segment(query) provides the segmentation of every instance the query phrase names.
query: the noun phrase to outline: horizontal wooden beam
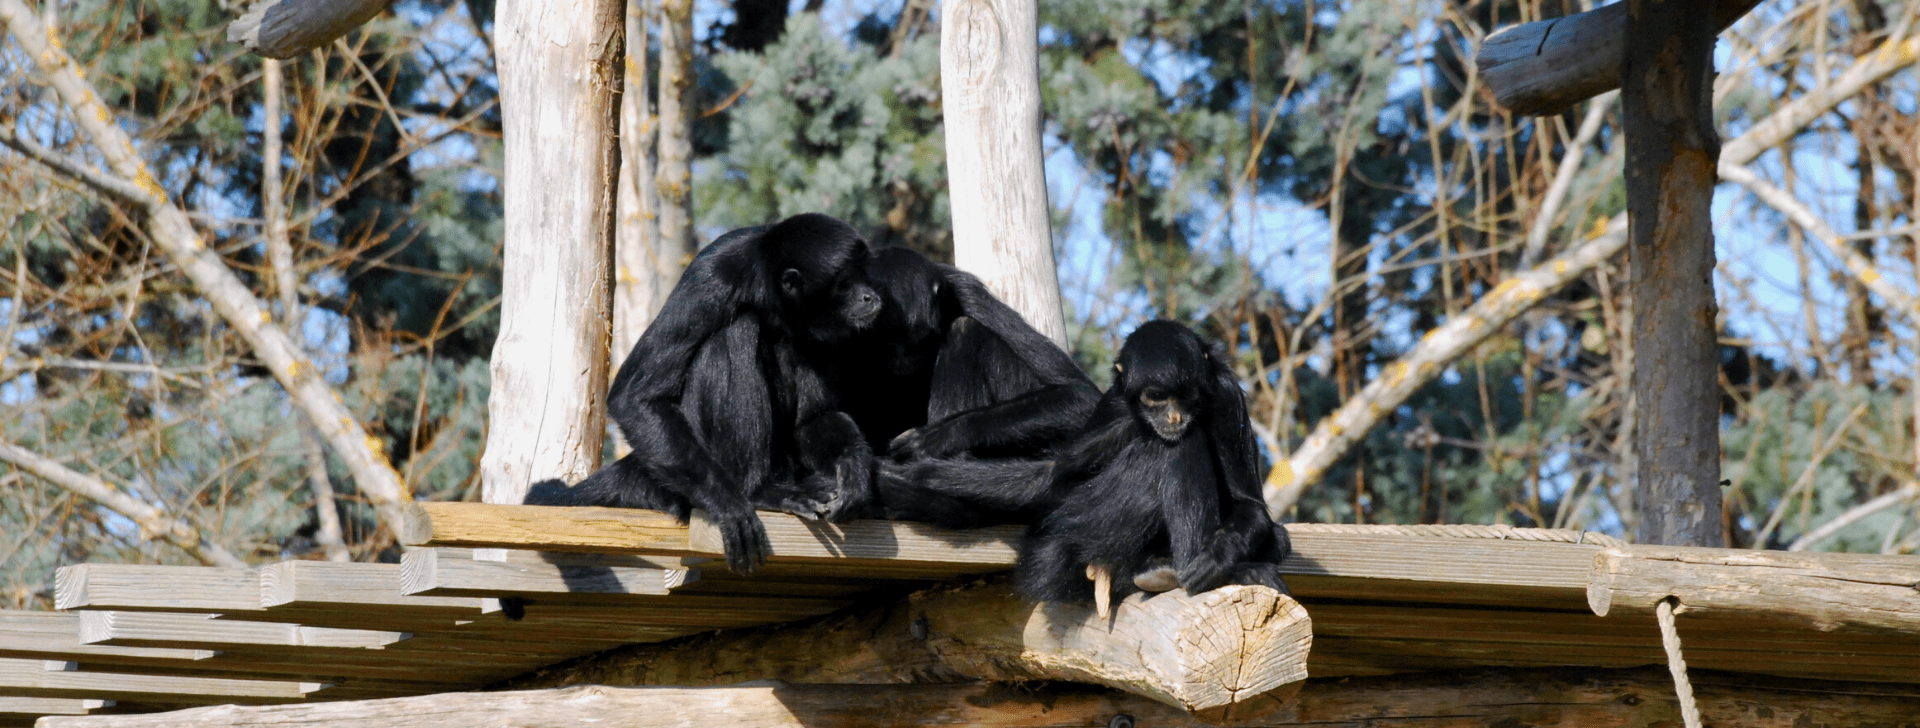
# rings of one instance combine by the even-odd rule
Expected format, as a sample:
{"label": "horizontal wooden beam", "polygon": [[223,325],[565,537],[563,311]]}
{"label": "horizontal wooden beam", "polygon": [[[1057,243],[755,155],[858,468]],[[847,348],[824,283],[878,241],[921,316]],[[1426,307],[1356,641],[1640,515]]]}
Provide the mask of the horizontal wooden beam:
{"label": "horizontal wooden beam", "polygon": [[227,41],[242,43],[249,51],[268,58],[285,59],[328,44],[370,20],[390,4],[392,0],[263,0],[255,3],[228,27]]}
{"label": "horizontal wooden beam", "polygon": [[[1487,36],[1475,57],[1479,78],[1500,105],[1519,115],[1543,115],[1557,113],[1574,103],[1620,87],[1620,70],[1626,47],[1627,2],[1620,2],[1582,13],[1506,27]],[[1756,5],[1759,0],[1711,0],[1710,5],[1717,31],[1725,29]]]}
{"label": "horizontal wooden beam", "polygon": [[1762,551],[1656,546],[1637,546],[1607,550],[1595,558],[1587,594],[1591,610],[1601,616],[1652,612],[1660,602],[1670,597],[1678,599],[1677,614],[1689,615],[1687,622],[1702,617],[1759,619],[1823,631],[1845,630],[1920,635],[1920,557],[1855,554]]}
{"label": "horizontal wooden beam", "polygon": [[63,668],[47,661],[0,659],[0,696],[93,699],[181,704],[224,702],[283,702],[302,699],[306,695],[323,689],[325,685],[317,683],[177,677],[77,671]]}
{"label": "horizontal wooden beam", "polygon": [[402,567],[397,564],[347,563],[316,561],[286,561],[260,568],[261,603],[270,611],[279,608],[304,609],[334,608],[357,611],[455,618],[478,616],[484,606],[478,598],[412,596],[402,593]]}
{"label": "horizontal wooden beam", "polygon": [[665,513],[635,509],[516,506],[476,503],[418,502],[408,506],[400,532],[401,543],[411,546],[427,546],[516,549],[549,551],[709,556],[691,553],[687,540],[687,527]]}
{"label": "horizontal wooden beam", "polygon": [[125,610],[152,610],[178,612],[227,612],[256,611],[262,609],[258,570],[243,568],[87,563],[58,568],[55,575],[55,608],[63,610],[87,608]]}
{"label": "horizontal wooden beam", "polygon": [[175,664],[209,658],[216,654],[211,650],[100,646],[80,643],[79,636],[79,613],[4,610],[0,612],[0,658],[55,660],[67,661],[90,660],[144,661],[156,664]]}
{"label": "horizontal wooden beam", "polygon": [[[1024,527],[1007,526],[962,530],[947,529],[908,521],[862,520],[841,524],[804,519],[789,514],[763,511],[758,513],[766,531],[771,551],[768,564],[832,563],[856,568],[891,567],[950,573],[977,573],[1004,570],[1016,561]],[[696,510],[689,529],[689,545],[696,553],[723,554],[721,530],[701,512]]]}
{"label": "horizontal wooden beam", "polygon": [[[1063,683],[1014,686],[978,683],[930,685],[835,685],[763,684],[709,688],[585,686],[557,689],[435,695],[371,701],[252,707],[210,707],[155,714],[47,718],[40,728],[272,728],[294,725],[326,725],[332,728],[461,728],[474,725],[510,725],[545,728],[591,724],[649,728],[695,724],[752,726],[759,728],[886,725],[951,726],[1105,726],[1126,724],[1159,728],[1194,728],[1204,724],[1174,708],[1126,693]],[[1255,725],[1336,728],[1529,726],[1567,728],[1601,725],[1643,728],[1681,723],[1671,681],[1664,668],[1629,669],[1481,670],[1309,681],[1290,701]],[[1692,681],[1704,722],[1719,728],[1788,728],[1801,725],[1906,725],[1920,710],[1920,691],[1911,686],[1772,679],[1696,671]]]}

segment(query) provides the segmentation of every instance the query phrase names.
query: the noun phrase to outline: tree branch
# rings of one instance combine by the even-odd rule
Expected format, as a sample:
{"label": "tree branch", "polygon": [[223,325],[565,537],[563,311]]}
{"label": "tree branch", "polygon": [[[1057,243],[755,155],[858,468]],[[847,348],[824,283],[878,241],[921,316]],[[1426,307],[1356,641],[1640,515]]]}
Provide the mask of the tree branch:
{"label": "tree branch", "polygon": [[172,203],[96,91],[79,73],[79,67],[22,0],[0,0],[0,18],[31,57],[57,94],[73,110],[72,119],[99,149],[112,173],[138,193],[131,201],[147,212],[146,231],[187,276],[224,320],[240,334],[349,468],[360,490],[369,497],[385,523],[397,525],[402,519],[401,505],[411,499],[375,438],[370,436],[300,348],[276,325],[258,300],[214,252],[207,248],[182,209]]}
{"label": "tree branch", "polygon": [[100,479],[79,472],[8,442],[0,441],[0,459],[100,504],[134,521],[140,528],[143,537],[157,537],[173,544],[205,564],[226,567],[246,567],[246,562],[224,548],[205,539],[194,526],[163,511],[157,507],[130,497],[114,486]]}

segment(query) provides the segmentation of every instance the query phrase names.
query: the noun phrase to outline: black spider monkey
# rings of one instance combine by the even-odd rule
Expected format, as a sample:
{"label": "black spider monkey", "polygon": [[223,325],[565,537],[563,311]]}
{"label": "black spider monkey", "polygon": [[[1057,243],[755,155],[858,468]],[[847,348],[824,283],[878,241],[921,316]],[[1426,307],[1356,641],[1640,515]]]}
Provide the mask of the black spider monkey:
{"label": "black spider monkey", "polygon": [[[1018,483],[1009,492],[1058,504],[1031,529],[1016,570],[1016,583],[1023,595],[1036,601],[1106,601],[1088,579],[1102,573],[1116,575],[1117,597],[1137,590],[1165,591],[1177,586],[1196,594],[1230,583],[1264,585],[1287,592],[1278,564],[1291,550],[1286,530],[1270,519],[1261,495],[1256,447],[1243,394],[1223,355],[1183,324],[1152,320],[1127,337],[1114,368],[1114,380],[1081,435],[1057,453],[1043,477]],[[1005,481],[1031,476],[1031,464],[1002,470]]]}
{"label": "black spider monkey", "polygon": [[866,277],[870,245],[847,223],[825,215],[803,213],[775,224],[731,231],[698,253],[616,374],[607,407],[633,451],[569,489],[557,480],[535,484],[525,502],[538,505],[596,505],[661,510],[685,521],[691,508],[703,508],[720,528],[730,569],[748,574],[764,560],[768,544],[755,508],[785,511],[811,517],[845,518],[870,500],[872,452],[855,421],[839,408],[835,348],[872,324],[883,305]]}
{"label": "black spider monkey", "polygon": [[918,520],[959,527],[1017,519],[986,502],[968,497],[970,490],[942,491],[938,485],[948,482],[969,483],[986,459],[1034,457],[1079,432],[1101,394],[1065,351],[1032,328],[1019,314],[992,295],[978,278],[900,247],[877,251],[867,268],[885,303],[878,322],[857,337],[839,373],[847,377],[843,407],[859,423],[875,450],[887,449],[875,485],[878,502],[868,513],[892,519]]}

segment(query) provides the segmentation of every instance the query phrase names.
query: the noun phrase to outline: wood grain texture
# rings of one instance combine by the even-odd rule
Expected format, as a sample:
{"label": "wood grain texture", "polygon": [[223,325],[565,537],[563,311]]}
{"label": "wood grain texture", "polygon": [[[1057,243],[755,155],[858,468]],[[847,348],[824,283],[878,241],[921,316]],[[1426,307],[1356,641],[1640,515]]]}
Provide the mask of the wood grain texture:
{"label": "wood grain texture", "polygon": [[949,195],[956,266],[981,278],[990,291],[1022,315],[1038,331],[1066,349],[1066,333],[1054,257],[1041,144],[1041,100],[1039,87],[1037,0],[949,0],[941,9],[941,71]]}
{"label": "wood grain texture", "polygon": [[101,646],[81,643],[79,636],[80,615],[76,613],[5,610],[0,612],[0,658],[37,659],[70,661],[93,660],[139,660],[162,664],[174,664],[213,657],[214,653],[207,650]]}
{"label": "wood grain texture", "polygon": [[152,610],[184,612],[243,612],[261,610],[259,576],[257,569],[242,568],[141,565],[137,564],[81,564],[59,568],[55,575],[55,608],[60,609]]}
{"label": "wood grain texture", "polygon": [[1596,557],[1587,596],[1595,615],[1650,613],[1663,598],[1678,597],[1682,636],[1691,632],[1691,623],[1702,617],[1742,617],[1766,620],[1822,631],[1865,631],[1920,636],[1920,557],[1852,554],[1823,554],[1674,547],[1637,546],[1626,549],[1607,549]]}
{"label": "wood grain texture", "polygon": [[[372,701],[253,707],[219,706],[156,714],[47,718],[40,728],[262,728],[325,725],[334,728],[465,728],[469,726],[675,728],[692,725],[872,727],[889,726],[1106,726],[1123,714],[1138,726],[1175,728],[1205,725],[1175,708],[1116,691],[1076,685],[796,685],[773,683],[714,688],[585,686],[559,689],[437,695]],[[1396,676],[1310,680],[1284,707],[1243,725],[1327,728],[1481,728],[1492,726],[1655,728],[1679,724],[1671,682],[1662,667],[1621,670],[1563,669],[1476,670]],[[1808,725],[1909,725],[1920,709],[1920,691],[1911,686],[1866,686],[1828,681],[1770,679],[1697,671],[1692,682],[1706,723],[1721,728],[1789,728]]]}
{"label": "wood grain texture", "polygon": [[401,591],[401,565],[395,564],[343,563],[311,561],[286,561],[260,568],[260,603],[269,610],[277,608],[337,608],[354,611],[427,616],[470,617],[480,614],[482,606],[480,599],[405,595]]}
{"label": "wood grain texture", "polygon": [[[860,567],[867,565],[926,569],[933,572],[972,573],[1001,570],[1011,565],[1017,558],[1023,527],[1009,526],[964,530],[945,529],[915,522],[876,520],[863,520],[840,524],[804,519],[789,514],[765,511],[759,512],[771,549],[768,564],[830,562]],[[722,550],[720,533],[703,512],[695,510],[689,529],[688,544],[695,553],[721,554]]]}
{"label": "wood grain texture", "polygon": [[487,443],[481,461],[484,502],[520,504],[531,482],[552,477],[576,483],[598,467],[604,431],[610,336],[617,123],[623,4],[612,0],[553,3],[542,0],[504,0],[496,5],[494,29],[504,150],[501,184],[504,207],[500,330],[492,350]]}
{"label": "wood grain texture", "polygon": [[[1620,87],[1620,69],[1627,45],[1627,3],[1621,2],[1586,12],[1502,28],[1487,37],[1474,57],[1480,80],[1492,93],[1496,101],[1516,115],[1543,115],[1557,113],[1574,103]],[[1757,0],[1715,0],[1712,9],[1713,32],[1722,31],[1757,4]]]}
{"label": "wood grain texture", "polygon": [[600,508],[572,508],[462,503],[420,503],[409,506],[401,533],[402,543],[414,546],[440,546],[598,552],[693,555],[687,544],[687,527],[665,513],[632,509]]}

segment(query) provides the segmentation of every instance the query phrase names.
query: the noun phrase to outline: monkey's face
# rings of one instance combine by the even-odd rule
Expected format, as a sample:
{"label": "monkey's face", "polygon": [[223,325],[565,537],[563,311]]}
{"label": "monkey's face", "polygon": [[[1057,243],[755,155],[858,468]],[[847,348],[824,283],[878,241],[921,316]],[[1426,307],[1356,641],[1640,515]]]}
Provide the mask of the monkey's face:
{"label": "monkey's face", "polygon": [[1190,392],[1184,393],[1163,387],[1150,385],[1140,390],[1135,411],[1162,440],[1171,443],[1181,439],[1196,415],[1195,399]]}

